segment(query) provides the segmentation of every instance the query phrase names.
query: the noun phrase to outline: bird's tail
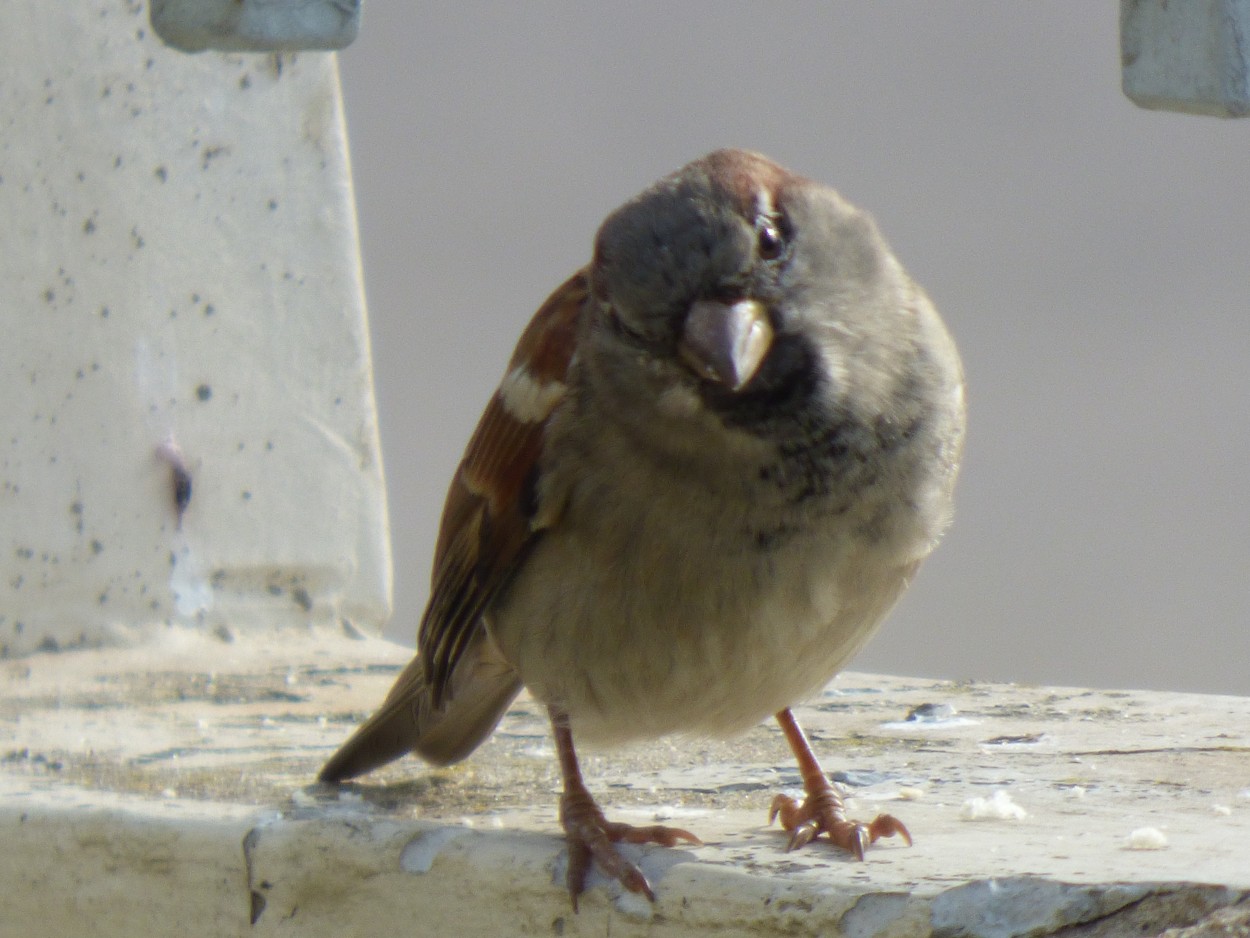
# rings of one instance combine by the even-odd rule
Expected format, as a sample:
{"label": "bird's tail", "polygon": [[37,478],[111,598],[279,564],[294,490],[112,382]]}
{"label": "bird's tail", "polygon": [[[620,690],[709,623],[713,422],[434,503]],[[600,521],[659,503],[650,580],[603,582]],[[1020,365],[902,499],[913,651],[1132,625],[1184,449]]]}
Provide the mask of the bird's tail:
{"label": "bird's tail", "polygon": [[318,775],[318,781],[333,783],[357,777],[413,751],[434,765],[445,765],[465,759],[493,730],[522,686],[517,674],[499,654],[489,636],[484,631],[469,645],[450,678],[446,704],[435,710],[430,689],[424,678],[424,663],[418,656],[403,670],[379,710],[366,720],[327,762]]}

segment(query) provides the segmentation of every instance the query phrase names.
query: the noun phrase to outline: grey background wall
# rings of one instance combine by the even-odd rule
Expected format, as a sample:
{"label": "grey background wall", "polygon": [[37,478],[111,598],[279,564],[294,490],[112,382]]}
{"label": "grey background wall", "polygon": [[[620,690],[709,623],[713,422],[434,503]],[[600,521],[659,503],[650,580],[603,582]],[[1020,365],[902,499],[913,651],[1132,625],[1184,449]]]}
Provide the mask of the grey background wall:
{"label": "grey background wall", "polygon": [[550,290],[588,258],[593,232],[605,213],[655,177],[718,145],[750,146],[837,188],[874,213],[902,259],[934,298],[961,343],[970,385],[970,434],[955,526],[897,611],[855,666],[905,674],[1250,693],[1250,123],[1141,111],[1120,94],[1117,3],[1055,0],[1045,4],[742,2],[406,4],[366,3],[360,39],[341,55],[363,243],[396,560],[394,638],[411,642],[425,596],[434,535],[446,484],[525,321]]}

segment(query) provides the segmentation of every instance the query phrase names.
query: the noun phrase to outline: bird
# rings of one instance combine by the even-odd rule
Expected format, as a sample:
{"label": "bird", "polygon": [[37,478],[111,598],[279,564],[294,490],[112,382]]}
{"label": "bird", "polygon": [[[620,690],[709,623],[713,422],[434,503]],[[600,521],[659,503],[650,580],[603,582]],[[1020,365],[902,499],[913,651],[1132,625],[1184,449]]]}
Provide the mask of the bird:
{"label": "bird", "polygon": [[523,687],[547,708],[563,783],[559,814],[568,852],[566,885],[575,911],[592,867],[654,902],[654,889],[618,843],[701,844],[690,830],[609,822],[582,776],[573,740],[602,747],[678,734],[731,736],[774,716],[798,761],[805,797],[775,796],[768,815],[791,834],[785,849],[799,849],[820,836],[859,858],[881,836],[912,837],[903,822],[885,813],[866,823],[850,819],[791,710],[828,683],[874,633],[949,525],[965,430],[964,372],[953,339],[932,303],[901,266],[870,217],[836,192],[753,151],[721,148],[665,176],[609,214],[594,238],[590,262],[555,290],[525,328],[450,484],[436,541],[430,596],[418,630],[417,653],[378,708],[325,763],[318,780],[338,784],[412,752],[435,766],[464,760],[490,735]]}

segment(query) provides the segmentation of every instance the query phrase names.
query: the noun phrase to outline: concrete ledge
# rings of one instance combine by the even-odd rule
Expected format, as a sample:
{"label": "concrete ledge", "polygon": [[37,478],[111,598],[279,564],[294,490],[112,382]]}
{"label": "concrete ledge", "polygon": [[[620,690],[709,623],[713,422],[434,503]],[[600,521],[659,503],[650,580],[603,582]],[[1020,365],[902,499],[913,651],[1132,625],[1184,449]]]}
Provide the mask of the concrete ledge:
{"label": "concrete ledge", "polygon": [[1250,927],[1250,699],[957,683],[847,673],[799,713],[830,773],[842,772],[860,817],[887,810],[904,818],[917,838],[914,848],[882,842],[862,865],[819,845],[786,855],[780,832],[763,824],[771,794],[798,782],[781,734],[765,725],[732,742],[671,740],[584,759],[588,779],[610,816],[624,820],[673,819],[708,841],[701,849],[642,848],[635,853],[658,891],[654,907],[597,880],[573,916],[562,886],[564,854],[556,823],[557,772],[539,708],[522,699],[493,739],[464,765],[440,771],[409,761],[339,791],[309,784],[318,765],[383,693],[409,652],[387,643],[316,631],[228,643],[174,629],[148,649],[78,651],[0,662],[0,881],[0,935],[297,934],[807,935],[902,936],[1159,935],[1235,935]]}

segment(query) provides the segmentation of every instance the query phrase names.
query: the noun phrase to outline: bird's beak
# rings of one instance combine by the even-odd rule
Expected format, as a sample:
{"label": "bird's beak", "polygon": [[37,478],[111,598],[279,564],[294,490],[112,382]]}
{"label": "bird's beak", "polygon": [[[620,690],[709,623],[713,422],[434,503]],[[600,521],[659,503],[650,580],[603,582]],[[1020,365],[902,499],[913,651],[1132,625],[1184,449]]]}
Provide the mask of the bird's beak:
{"label": "bird's beak", "polygon": [[720,384],[732,391],[738,391],[748,383],[757,372],[772,345],[774,334],[766,309],[756,300],[744,299],[731,303],[700,299],[692,305],[687,316],[679,346],[681,358],[700,377]]}

